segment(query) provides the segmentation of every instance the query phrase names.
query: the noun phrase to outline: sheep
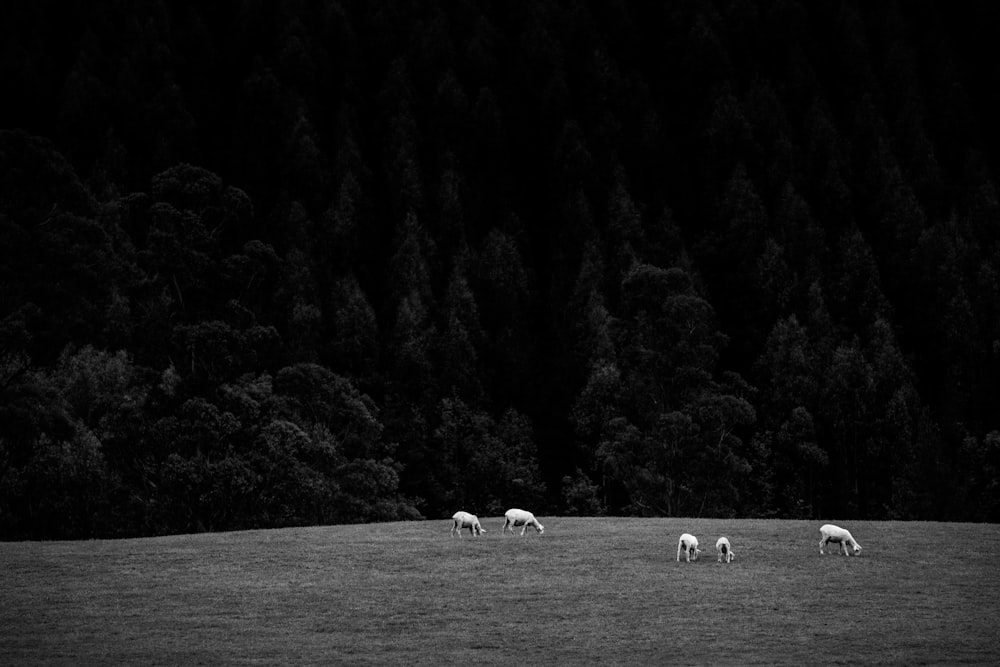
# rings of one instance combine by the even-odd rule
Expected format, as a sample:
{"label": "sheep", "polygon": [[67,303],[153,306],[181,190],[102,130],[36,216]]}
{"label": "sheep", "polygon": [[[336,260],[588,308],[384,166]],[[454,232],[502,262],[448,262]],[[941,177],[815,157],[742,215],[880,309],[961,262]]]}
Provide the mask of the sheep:
{"label": "sheep", "polygon": [[509,525],[512,535],[514,534],[514,527],[519,526],[523,526],[521,533],[523,537],[528,526],[533,526],[539,535],[544,534],[544,527],[538,521],[531,512],[518,509],[509,509],[505,514],[505,522],[503,528],[504,535]]}
{"label": "sheep", "polygon": [[677,556],[677,560],[679,563],[682,550],[686,557],[686,562],[690,562],[693,556],[695,561],[701,551],[698,547],[698,539],[691,534],[685,533],[679,537]]}
{"label": "sheep", "polygon": [[820,529],[822,537],[820,544],[820,555],[824,554],[823,548],[828,542],[839,543],[840,548],[845,556],[849,555],[848,548],[849,544],[853,549],[855,555],[860,555],[862,548],[853,537],[849,531],[831,524],[825,524]]}
{"label": "sheep", "polygon": [[724,558],[726,563],[730,563],[736,557],[732,550],[729,540],[725,537],[719,537],[716,543],[716,549],[718,556],[718,562],[722,563]]}
{"label": "sheep", "polygon": [[458,511],[453,516],[453,525],[451,531],[452,537],[457,534],[462,538],[462,531],[466,528],[470,529],[470,534],[474,535],[479,535],[487,531],[482,528],[478,517],[465,511]]}

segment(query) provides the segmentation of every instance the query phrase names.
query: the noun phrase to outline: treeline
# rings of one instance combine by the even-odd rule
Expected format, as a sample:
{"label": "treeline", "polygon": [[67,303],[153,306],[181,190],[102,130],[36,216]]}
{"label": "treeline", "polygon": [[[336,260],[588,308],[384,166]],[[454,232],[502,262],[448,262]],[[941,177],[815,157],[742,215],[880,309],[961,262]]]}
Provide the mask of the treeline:
{"label": "treeline", "polygon": [[584,0],[168,3],[68,7],[40,1],[2,10],[0,152],[0,536],[7,539],[111,536],[445,516],[461,508],[486,516],[520,504],[542,513],[1000,520],[1000,203],[997,174],[1000,62],[992,43],[1000,22],[994,3],[876,3],[786,0],[692,0],[664,3]]}

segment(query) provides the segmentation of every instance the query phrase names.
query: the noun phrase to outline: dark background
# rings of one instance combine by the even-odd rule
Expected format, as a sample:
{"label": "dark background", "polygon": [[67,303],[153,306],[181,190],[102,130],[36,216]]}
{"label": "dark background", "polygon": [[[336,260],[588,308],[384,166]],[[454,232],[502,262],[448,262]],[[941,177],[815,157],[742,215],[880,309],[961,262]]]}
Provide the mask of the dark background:
{"label": "dark background", "polygon": [[540,513],[1000,520],[1000,225],[997,162],[1000,145],[1000,13],[995,2],[688,1],[470,0],[247,2],[4,3],[0,23],[0,362],[0,538],[75,538],[447,516],[459,508],[488,516],[519,505]]}

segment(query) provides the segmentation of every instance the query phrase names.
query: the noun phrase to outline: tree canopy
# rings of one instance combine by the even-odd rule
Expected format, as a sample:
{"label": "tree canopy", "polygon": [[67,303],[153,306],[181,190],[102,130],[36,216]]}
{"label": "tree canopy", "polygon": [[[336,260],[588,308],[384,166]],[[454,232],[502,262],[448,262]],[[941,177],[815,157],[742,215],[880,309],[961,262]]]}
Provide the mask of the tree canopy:
{"label": "tree canopy", "polygon": [[459,508],[485,515],[519,504],[543,513],[1000,520],[1000,130],[996,41],[1000,12],[993,3],[762,0],[450,2],[359,1],[99,4],[68,7],[45,0],[0,9],[0,414],[0,538],[78,538],[448,516]]}

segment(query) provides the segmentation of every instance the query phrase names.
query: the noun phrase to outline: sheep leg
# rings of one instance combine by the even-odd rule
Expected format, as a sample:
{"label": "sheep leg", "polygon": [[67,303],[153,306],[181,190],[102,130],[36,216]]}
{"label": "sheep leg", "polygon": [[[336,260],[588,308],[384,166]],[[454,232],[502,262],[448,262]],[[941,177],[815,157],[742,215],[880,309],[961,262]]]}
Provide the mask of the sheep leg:
{"label": "sheep leg", "polygon": [[825,554],[823,550],[828,541],[828,537],[823,537],[820,542],[820,553],[821,555]]}

